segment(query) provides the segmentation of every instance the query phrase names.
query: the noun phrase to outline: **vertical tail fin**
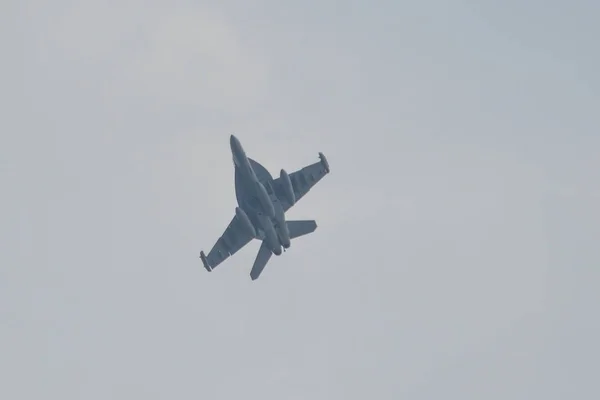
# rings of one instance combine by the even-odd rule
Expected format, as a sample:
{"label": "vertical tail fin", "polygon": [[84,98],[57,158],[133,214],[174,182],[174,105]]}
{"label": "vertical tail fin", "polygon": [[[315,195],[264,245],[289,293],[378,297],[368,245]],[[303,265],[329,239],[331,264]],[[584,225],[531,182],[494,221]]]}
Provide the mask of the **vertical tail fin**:
{"label": "vertical tail fin", "polygon": [[298,220],[296,221],[286,221],[290,236],[290,239],[292,239],[311,233],[315,231],[317,227],[316,220]]}
{"label": "vertical tail fin", "polygon": [[[251,280],[257,280],[273,254],[265,241],[264,240],[261,245],[250,273]],[[290,240],[313,232],[317,229],[316,221],[312,220],[300,220],[296,221],[286,221],[290,236]]]}
{"label": "vertical tail fin", "polygon": [[257,280],[266,265],[270,259],[272,255],[272,253],[265,241],[263,241],[260,248],[251,271],[250,274],[252,280]]}

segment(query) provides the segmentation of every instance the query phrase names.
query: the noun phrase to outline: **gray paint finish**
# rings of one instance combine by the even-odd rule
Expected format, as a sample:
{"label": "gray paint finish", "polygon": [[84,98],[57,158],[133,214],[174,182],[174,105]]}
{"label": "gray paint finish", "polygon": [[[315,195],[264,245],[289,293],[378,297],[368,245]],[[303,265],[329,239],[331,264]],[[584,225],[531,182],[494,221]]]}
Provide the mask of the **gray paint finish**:
{"label": "gray paint finish", "polygon": [[329,164],[324,154],[319,152],[320,161],[304,167],[289,174],[282,168],[279,178],[274,179],[270,172],[258,162],[248,157],[239,140],[234,134],[230,138],[234,172],[235,193],[238,205],[235,210],[235,215],[227,227],[207,255],[201,250],[200,257],[205,269],[210,272],[227,259],[232,256],[254,239],[261,241],[261,245],[250,274],[252,280],[257,280],[273,253],[278,256],[290,248],[292,239],[311,233],[317,228],[315,220],[295,221],[288,221],[285,214],[325,176],[330,172]]}
{"label": "gray paint finish", "polygon": [[[263,399],[367,399],[554,400],[598,398],[599,328],[600,147],[599,6],[597,0],[555,1],[252,1],[194,2],[0,0],[0,244],[0,399]],[[327,153],[333,175],[289,212],[289,218],[319,220],[318,231],[299,240],[254,283],[247,272],[258,251],[249,245],[217,273],[204,271],[197,251],[221,232],[236,206],[227,136],[238,133],[253,156],[275,174],[282,165],[291,171],[310,162],[315,150]]]}

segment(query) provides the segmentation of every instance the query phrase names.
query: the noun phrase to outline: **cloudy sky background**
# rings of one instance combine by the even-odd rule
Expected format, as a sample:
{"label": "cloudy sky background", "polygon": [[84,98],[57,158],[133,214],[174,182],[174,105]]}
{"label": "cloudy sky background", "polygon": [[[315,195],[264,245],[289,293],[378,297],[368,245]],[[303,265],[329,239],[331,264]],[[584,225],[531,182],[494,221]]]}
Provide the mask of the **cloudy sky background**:
{"label": "cloudy sky background", "polygon": [[[597,399],[599,370],[600,164],[599,2],[593,1],[483,1],[275,2],[115,1],[7,1],[0,4],[1,86],[0,150],[2,194],[0,273],[0,399],[231,399],[239,397],[269,399]],[[233,171],[228,136],[237,134],[248,153],[275,174],[283,167],[290,172],[316,161],[318,150],[326,153],[333,171],[288,214],[290,219],[317,219],[316,233],[297,240],[283,257],[273,258],[257,282],[248,277],[259,243],[252,243],[209,275],[202,267],[197,253],[210,250],[234,213]]]}

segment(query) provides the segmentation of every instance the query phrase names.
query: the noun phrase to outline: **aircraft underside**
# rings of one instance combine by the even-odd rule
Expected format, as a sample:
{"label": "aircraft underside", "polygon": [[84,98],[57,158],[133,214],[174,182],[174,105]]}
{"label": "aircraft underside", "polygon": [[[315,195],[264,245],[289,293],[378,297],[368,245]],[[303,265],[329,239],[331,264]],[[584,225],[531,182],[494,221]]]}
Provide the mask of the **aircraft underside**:
{"label": "aircraft underside", "polygon": [[290,174],[282,169],[279,178],[274,179],[267,169],[258,162],[247,157],[238,139],[231,135],[230,141],[235,167],[235,191],[238,204],[233,218],[207,256],[202,250],[200,257],[207,271],[211,271],[254,239],[262,241],[250,274],[253,280],[258,278],[273,254],[281,255],[282,251],[290,247],[292,239],[314,232],[317,226],[314,220],[298,221],[287,221],[284,214],[294,205],[319,181],[329,172],[329,165],[324,155],[319,153],[320,161],[307,166]]}

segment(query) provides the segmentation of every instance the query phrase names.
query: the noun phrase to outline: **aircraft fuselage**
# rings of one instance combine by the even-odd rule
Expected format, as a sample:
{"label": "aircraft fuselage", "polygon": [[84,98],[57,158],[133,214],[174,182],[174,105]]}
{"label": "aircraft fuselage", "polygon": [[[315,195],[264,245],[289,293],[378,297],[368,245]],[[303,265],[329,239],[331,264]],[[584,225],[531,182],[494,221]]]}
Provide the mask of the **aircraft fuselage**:
{"label": "aircraft fuselage", "polygon": [[258,182],[257,177],[243,148],[239,140],[232,134],[230,137],[230,145],[232,153],[234,163],[235,167],[239,169],[244,178],[252,182]]}
{"label": "aircraft fuselage", "polygon": [[273,254],[280,255],[290,246],[292,240],[314,232],[317,227],[316,220],[286,220],[285,213],[310,191],[320,180],[330,172],[327,160],[323,154],[319,153],[320,161],[311,163],[289,174],[284,169],[280,170],[279,176],[275,179],[263,165],[247,156],[240,142],[235,136],[231,134],[230,145],[234,165],[235,181],[235,192],[238,205],[235,209],[235,215],[207,254],[200,250],[200,258],[205,269],[210,272],[227,259],[235,254],[254,239],[258,239],[261,243],[250,273],[251,280],[257,280]]}
{"label": "aircraft fuselage", "polygon": [[289,231],[286,223],[284,210],[273,188],[274,179],[271,175],[260,163],[248,158],[240,142],[235,136],[231,134],[230,143],[235,169],[235,186],[236,196],[239,208],[246,214],[258,239],[265,240],[273,254],[281,255],[283,249],[289,248],[291,243]]}

